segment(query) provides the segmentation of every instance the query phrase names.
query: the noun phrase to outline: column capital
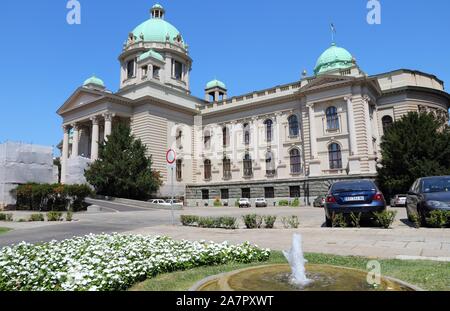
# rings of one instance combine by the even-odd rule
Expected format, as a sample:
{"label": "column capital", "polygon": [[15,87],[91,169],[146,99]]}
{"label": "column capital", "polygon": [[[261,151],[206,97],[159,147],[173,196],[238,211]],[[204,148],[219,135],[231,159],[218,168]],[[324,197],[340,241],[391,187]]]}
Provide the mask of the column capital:
{"label": "column capital", "polygon": [[369,103],[371,100],[370,96],[366,95],[363,95],[362,97],[363,101],[366,101],[364,102]]}
{"label": "column capital", "polygon": [[75,130],[79,130],[80,128],[80,124],[77,122],[75,122],[71,124],[71,127]]}
{"label": "column capital", "polygon": [[71,125],[67,124],[63,124],[62,127],[63,131],[66,132],[71,128]]}
{"label": "column capital", "polygon": [[108,112],[109,113],[104,113],[103,116],[105,120],[106,121],[111,122],[114,117],[116,116],[116,114]]}
{"label": "column capital", "polygon": [[307,102],[306,107],[310,109],[314,108],[315,103],[308,103]]}
{"label": "column capital", "polygon": [[99,117],[97,116],[93,116],[95,117],[91,117],[90,120],[91,120],[93,125],[99,125]]}
{"label": "column capital", "polygon": [[350,96],[346,96],[345,95],[344,100],[348,102],[353,100],[353,96],[351,94]]}

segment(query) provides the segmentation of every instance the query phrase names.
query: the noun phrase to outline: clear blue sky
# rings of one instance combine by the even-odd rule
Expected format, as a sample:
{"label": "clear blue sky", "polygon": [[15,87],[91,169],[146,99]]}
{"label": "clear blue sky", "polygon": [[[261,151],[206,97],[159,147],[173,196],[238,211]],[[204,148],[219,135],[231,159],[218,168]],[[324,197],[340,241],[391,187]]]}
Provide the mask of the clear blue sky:
{"label": "clear blue sky", "polygon": [[[382,0],[382,24],[373,26],[366,23],[366,0],[280,0],[276,1],[248,0],[207,1],[161,0],[166,9],[166,19],[179,29],[190,46],[190,52],[194,62],[192,74],[192,93],[203,98],[204,83],[216,77],[227,84],[231,96],[298,80],[304,68],[311,74],[318,56],[330,45],[330,21],[336,25],[338,45],[345,47],[355,56],[361,68],[371,75],[401,68],[415,69],[435,74],[446,83],[450,83],[450,0],[413,1],[409,0]],[[119,65],[117,59],[128,33],[149,17],[149,9],[155,2],[151,0],[79,0],[82,5],[82,25],[69,26],[66,22],[66,0],[42,0],[30,1],[2,0],[0,6],[0,37],[2,41],[0,52],[1,77],[0,90],[0,141],[9,140],[29,142],[55,146],[62,138],[61,121],[56,111],[79,85],[94,73],[103,79],[110,90],[117,91],[119,83]]]}

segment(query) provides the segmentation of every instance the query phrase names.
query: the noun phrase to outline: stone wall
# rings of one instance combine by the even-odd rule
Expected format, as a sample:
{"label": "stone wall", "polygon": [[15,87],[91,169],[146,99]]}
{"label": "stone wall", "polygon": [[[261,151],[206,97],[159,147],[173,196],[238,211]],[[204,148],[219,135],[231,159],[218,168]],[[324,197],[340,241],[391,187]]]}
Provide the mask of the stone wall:
{"label": "stone wall", "polygon": [[[375,179],[375,175],[361,175],[359,176],[344,176],[326,177],[308,178],[293,181],[287,180],[273,180],[224,184],[218,184],[186,185],[186,203],[190,206],[203,206],[207,203],[211,207],[217,198],[221,199],[221,189],[228,189],[229,193],[229,199],[220,201],[227,201],[230,206],[234,206],[235,201],[242,197],[242,189],[249,188],[252,205],[255,198],[265,198],[264,188],[273,186],[274,190],[275,198],[267,200],[271,207],[275,201],[286,200],[291,201],[296,198],[290,198],[290,186],[300,186],[300,201],[302,205],[312,205],[313,201],[316,197],[327,193],[329,188],[334,182],[342,180],[363,179]],[[209,200],[202,200],[202,190],[209,190]]]}

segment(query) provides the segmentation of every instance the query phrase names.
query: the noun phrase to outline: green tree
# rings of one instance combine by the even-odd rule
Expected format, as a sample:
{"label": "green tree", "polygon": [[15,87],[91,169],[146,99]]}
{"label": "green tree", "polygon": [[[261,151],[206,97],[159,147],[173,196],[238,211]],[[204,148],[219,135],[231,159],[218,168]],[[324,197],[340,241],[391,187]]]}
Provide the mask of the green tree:
{"label": "green tree", "polygon": [[437,176],[450,174],[450,131],[448,125],[444,125],[441,119],[431,114],[410,112],[399,121],[394,123],[386,132],[382,139],[381,146],[382,158],[381,165],[378,169],[378,182],[382,190],[387,196],[391,196],[395,194],[407,192],[416,179],[427,176]]}
{"label": "green tree", "polygon": [[99,159],[90,165],[85,172],[85,176],[87,180],[95,189],[97,194],[101,195],[124,198],[142,200],[148,199],[161,185],[161,179],[159,173],[152,171],[152,158],[146,156],[147,147],[138,139],[136,139],[131,134],[130,128],[123,124],[117,124],[106,142],[99,147]]}

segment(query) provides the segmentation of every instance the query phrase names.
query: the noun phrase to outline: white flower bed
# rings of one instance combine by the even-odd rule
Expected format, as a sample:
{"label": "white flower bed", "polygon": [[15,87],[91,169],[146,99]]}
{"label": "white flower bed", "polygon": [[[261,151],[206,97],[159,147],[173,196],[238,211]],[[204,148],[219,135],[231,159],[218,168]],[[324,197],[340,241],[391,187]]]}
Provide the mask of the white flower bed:
{"label": "white flower bed", "polygon": [[87,290],[97,291],[120,290],[125,290],[136,283],[161,273],[192,268],[198,266],[224,264],[232,262],[247,263],[267,260],[270,255],[270,251],[266,249],[261,249],[248,243],[234,246],[223,243],[178,241],[165,237],[148,237],[136,235],[90,235],[85,237],[71,239],[59,242],[55,241],[40,245],[33,245],[24,243],[11,247],[7,247],[0,250],[0,291],[25,290],[30,291],[49,291],[66,290],[70,291]]}

